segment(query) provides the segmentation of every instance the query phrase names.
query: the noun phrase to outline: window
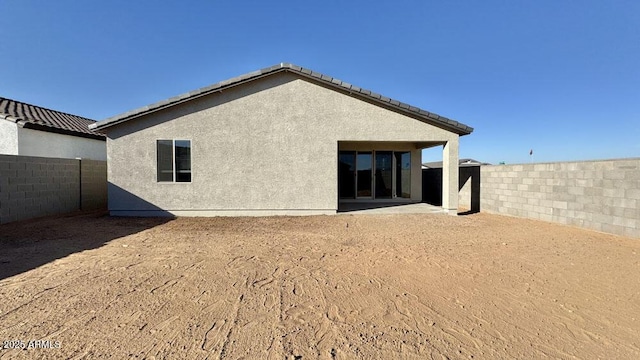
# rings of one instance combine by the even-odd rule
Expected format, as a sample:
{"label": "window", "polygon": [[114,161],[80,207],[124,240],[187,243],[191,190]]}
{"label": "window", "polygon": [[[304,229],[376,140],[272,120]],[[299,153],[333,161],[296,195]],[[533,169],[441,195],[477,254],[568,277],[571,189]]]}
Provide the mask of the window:
{"label": "window", "polygon": [[157,140],[157,182],[191,182],[191,140]]}

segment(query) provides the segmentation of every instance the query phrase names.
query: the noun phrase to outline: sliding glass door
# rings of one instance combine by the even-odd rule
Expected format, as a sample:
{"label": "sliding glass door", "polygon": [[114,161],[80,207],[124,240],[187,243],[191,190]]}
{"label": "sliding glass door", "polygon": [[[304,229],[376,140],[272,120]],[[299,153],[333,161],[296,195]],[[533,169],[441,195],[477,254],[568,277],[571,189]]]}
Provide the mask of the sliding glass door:
{"label": "sliding glass door", "polygon": [[400,152],[388,151],[339,151],[338,167],[338,190],[340,199],[377,199],[410,198],[411,186],[411,153],[407,151]]}
{"label": "sliding glass door", "polygon": [[339,195],[340,199],[351,199],[355,198],[356,191],[355,188],[355,177],[356,175],[355,170],[356,168],[355,151],[341,151],[339,154],[339,162],[338,177]]}
{"label": "sliding glass door", "polygon": [[393,152],[389,151],[375,151],[375,198],[380,199],[391,199],[393,194],[392,192],[393,166]]}

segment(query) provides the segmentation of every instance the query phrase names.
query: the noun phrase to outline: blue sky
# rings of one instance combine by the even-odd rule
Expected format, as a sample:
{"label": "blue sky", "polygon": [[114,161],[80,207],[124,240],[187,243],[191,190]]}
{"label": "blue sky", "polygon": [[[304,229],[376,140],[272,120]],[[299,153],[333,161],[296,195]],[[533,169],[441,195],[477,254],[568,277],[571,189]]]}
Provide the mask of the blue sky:
{"label": "blue sky", "polygon": [[[640,156],[640,1],[547,0],[529,1],[494,0],[480,1],[309,1],[287,2],[242,1],[36,1],[0,0],[0,11],[4,20],[0,30],[0,96],[11,98],[99,120],[191,90],[281,62],[292,62],[470,125],[476,130],[461,139],[460,155],[494,163],[530,162],[529,149],[534,149],[533,161],[583,160]],[[425,151],[425,161],[441,159],[440,150]]]}

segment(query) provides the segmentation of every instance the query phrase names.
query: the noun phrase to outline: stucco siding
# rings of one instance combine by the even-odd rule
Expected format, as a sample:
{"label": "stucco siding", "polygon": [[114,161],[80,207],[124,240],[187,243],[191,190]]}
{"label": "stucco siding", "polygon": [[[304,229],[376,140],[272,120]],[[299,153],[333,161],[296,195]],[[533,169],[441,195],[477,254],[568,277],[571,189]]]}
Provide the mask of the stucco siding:
{"label": "stucco siding", "polygon": [[44,157],[63,158],[71,159],[80,158],[104,161],[106,160],[106,145],[105,141],[97,140],[30,129],[22,128],[18,128],[18,133],[19,155]]}
{"label": "stucco siding", "polygon": [[0,120],[0,154],[13,155],[18,155],[18,126],[16,123],[1,119]]}
{"label": "stucco siding", "polygon": [[[323,213],[337,209],[337,163],[338,141],[405,142],[409,143],[455,141],[458,135],[369,103],[326,88],[289,74],[278,74],[163,110],[108,129],[108,152],[109,206],[112,211],[161,210],[173,211],[302,210]],[[192,141],[192,183],[156,183],[156,139],[186,139]],[[421,177],[419,151],[413,150],[416,177]],[[420,181],[414,181],[416,192],[420,192]]]}

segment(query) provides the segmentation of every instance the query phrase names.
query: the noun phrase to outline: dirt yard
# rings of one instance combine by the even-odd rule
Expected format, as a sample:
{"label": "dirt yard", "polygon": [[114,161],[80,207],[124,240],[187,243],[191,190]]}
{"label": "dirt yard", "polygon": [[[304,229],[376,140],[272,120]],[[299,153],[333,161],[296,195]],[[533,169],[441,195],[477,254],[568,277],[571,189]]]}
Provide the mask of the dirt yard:
{"label": "dirt yard", "polygon": [[0,358],[54,358],[219,359],[351,359],[356,358],[413,359],[577,358],[640,359],[640,241],[547,223],[483,214],[454,217],[443,215],[346,215],[313,217],[140,219],[110,218],[96,213],[0,225],[0,340],[5,348],[24,345],[24,350],[0,349]]}

